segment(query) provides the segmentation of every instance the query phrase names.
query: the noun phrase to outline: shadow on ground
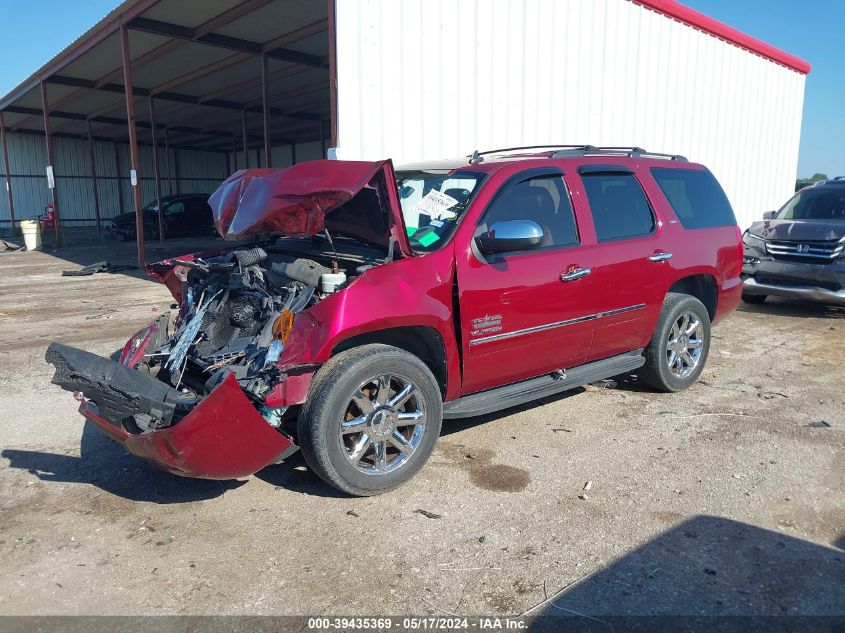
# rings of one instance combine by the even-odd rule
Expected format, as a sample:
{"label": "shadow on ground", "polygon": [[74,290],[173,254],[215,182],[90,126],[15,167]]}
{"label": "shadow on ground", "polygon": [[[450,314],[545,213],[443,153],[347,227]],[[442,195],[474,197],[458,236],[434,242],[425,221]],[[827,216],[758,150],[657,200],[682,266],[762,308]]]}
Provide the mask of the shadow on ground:
{"label": "shadow on ground", "polygon": [[[212,499],[246,484],[249,480],[210,480],[180,477],[157,469],[124,450],[120,445],[105,436],[90,423],[85,423],[81,440],[79,457],[45,452],[14,449],[4,449],[0,456],[9,460],[9,467],[28,471],[43,481],[90,484],[112,494],[129,500],[150,502],[162,504],[183,503]],[[284,462],[265,468],[254,476],[272,485],[309,495],[340,498],[346,496],[325,483],[307,467],[300,453],[296,453]]]}
{"label": "shadow on ground", "polygon": [[779,630],[828,631],[845,630],[845,552],[728,519],[700,515],[678,525],[609,565],[577,581],[549,599],[531,614],[537,616],[532,631],[641,631]]}
{"label": "shadow on ground", "polygon": [[738,311],[754,314],[770,315],[790,317],[809,318],[826,318],[841,319],[845,318],[845,306],[837,306],[796,299],[777,297],[769,297],[764,304],[749,304],[741,301]]}
{"label": "shadow on ground", "polygon": [[81,440],[79,457],[59,454],[13,449],[3,450],[0,456],[9,460],[9,467],[26,470],[43,481],[90,484],[112,494],[134,501],[144,501],[162,504],[189,502],[215,498],[242,485],[245,481],[216,481],[184,478],[155,469],[142,460],[128,453],[119,444],[101,434],[91,423],[86,423]]}

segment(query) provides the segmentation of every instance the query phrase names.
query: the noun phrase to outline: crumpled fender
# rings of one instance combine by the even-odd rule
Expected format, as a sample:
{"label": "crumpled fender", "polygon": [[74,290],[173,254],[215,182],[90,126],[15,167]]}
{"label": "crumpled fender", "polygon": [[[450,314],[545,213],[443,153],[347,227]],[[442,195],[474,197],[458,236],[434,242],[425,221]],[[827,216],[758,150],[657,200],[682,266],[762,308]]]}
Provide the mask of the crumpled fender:
{"label": "crumpled fender", "polygon": [[270,426],[244,394],[234,376],[230,375],[186,416],[169,428],[137,434],[129,433],[98,415],[96,408],[85,401],[79,409],[84,417],[95,424],[108,436],[122,445],[131,453],[173,474],[195,478],[230,479],[248,476],[280,460],[296,447],[289,438]]}

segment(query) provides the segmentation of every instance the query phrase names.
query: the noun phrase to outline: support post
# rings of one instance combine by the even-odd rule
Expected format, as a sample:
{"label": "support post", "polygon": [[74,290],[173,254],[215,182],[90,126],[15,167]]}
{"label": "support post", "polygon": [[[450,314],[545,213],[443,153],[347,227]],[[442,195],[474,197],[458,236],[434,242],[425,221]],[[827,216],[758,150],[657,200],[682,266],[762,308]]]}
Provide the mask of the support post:
{"label": "support post", "polygon": [[125,25],[121,27],[121,39],[122,61],[127,117],[131,167],[130,176],[130,183],[132,188],[136,221],[136,231],[137,253],[139,268],[143,269],[145,264],[144,243],[143,207],[138,173],[139,157],[134,107],[134,92],[132,83],[131,66],[128,39],[128,29]]}
{"label": "support post", "polygon": [[268,58],[262,54],[261,57],[261,74],[262,90],[263,120],[264,144],[265,163],[268,168],[272,167],[269,113],[270,105],[268,68]]}
{"label": "support post", "polygon": [[52,207],[55,219],[55,227],[56,247],[61,246],[61,224],[58,203],[58,197],[56,189],[53,148],[49,122],[49,108],[47,96],[47,87],[45,81],[41,80],[40,86],[42,101],[42,107],[48,168],[52,173],[54,186],[50,187]]}
{"label": "support post", "polygon": [[94,204],[97,231],[101,232],[101,215],[99,202],[97,176],[95,151],[94,146],[91,124],[90,118],[86,121],[90,160],[90,167],[92,187],[92,192]]}
{"label": "support post", "polygon": [[248,169],[249,167],[248,145],[247,124],[247,115],[246,110],[242,110],[242,136],[244,159],[244,169]]}
{"label": "support post", "polygon": [[330,114],[330,138],[331,146],[337,148],[339,143],[337,103],[337,58],[336,35],[336,0],[327,0],[328,18],[329,68]]}
{"label": "support post", "polygon": [[113,143],[115,166],[117,176],[116,177],[116,185],[119,209],[119,213],[122,214],[125,212],[125,206],[122,191],[121,167],[120,154],[118,143],[116,141]]}
{"label": "support post", "polygon": [[294,165],[297,163],[296,149],[296,145],[295,143],[291,143],[291,164]]}
{"label": "support post", "polygon": [[178,148],[174,148],[173,153],[173,161],[175,181],[175,191],[177,194],[182,192],[181,191],[179,171]]}
{"label": "support post", "polygon": [[162,202],[162,192],[160,176],[160,167],[158,155],[158,140],[155,113],[155,105],[154,98],[150,95],[149,100],[150,117],[152,140],[152,146],[156,197],[157,195],[158,215],[159,241],[162,245],[165,239],[164,222],[164,212]]}
{"label": "support post", "polygon": [[172,176],[172,168],[171,155],[169,143],[169,137],[168,128],[164,126],[164,132],[165,150],[167,170],[168,189],[168,193],[172,195],[174,193],[173,189]]}
{"label": "support post", "polygon": [[5,172],[5,185],[7,193],[10,214],[11,226],[13,232],[15,228],[15,221],[14,204],[11,180],[11,170],[9,161],[8,142],[7,133],[5,125],[4,114],[0,110],[0,135],[2,135],[2,141]]}

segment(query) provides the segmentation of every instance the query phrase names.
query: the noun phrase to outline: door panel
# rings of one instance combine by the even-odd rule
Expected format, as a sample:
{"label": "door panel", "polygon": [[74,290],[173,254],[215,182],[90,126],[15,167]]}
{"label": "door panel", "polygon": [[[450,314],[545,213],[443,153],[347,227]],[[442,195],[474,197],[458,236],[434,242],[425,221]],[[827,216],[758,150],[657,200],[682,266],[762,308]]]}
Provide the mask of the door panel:
{"label": "door panel", "polygon": [[479,233],[495,222],[512,219],[531,220],[540,225],[544,233],[544,246],[539,250],[484,257],[476,249],[466,250],[463,259],[459,256],[457,266],[464,372],[462,394],[468,394],[583,363],[589,350],[595,325],[591,274],[576,276],[569,282],[561,278],[577,268],[589,269],[590,265],[581,249],[570,199],[560,171],[539,173],[535,170],[528,170],[504,183],[486,209],[479,223]]}
{"label": "door panel", "polygon": [[588,360],[596,360],[646,346],[650,339],[672,277],[671,258],[664,228],[633,171],[624,167],[596,166],[580,174],[584,195],[580,198],[588,207],[595,231],[596,242],[588,248],[593,264],[594,301],[597,315],[596,334],[588,354]]}

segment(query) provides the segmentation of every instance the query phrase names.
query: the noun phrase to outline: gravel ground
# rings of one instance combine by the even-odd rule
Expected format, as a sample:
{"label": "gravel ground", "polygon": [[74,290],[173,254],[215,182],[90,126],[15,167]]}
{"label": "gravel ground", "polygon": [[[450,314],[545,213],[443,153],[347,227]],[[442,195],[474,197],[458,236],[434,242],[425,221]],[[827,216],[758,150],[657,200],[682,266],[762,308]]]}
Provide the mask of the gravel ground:
{"label": "gravel ground", "polygon": [[[167,290],[137,272],[61,278],[60,271],[104,259],[131,264],[134,244],[117,244],[45,253],[0,253],[0,614],[518,614],[522,613],[649,614],[845,614],[845,372],[842,361],[845,311],[783,300],[743,308],[715,328],[711,357],[699,384],[679,395],[644,392],[630,377],[499,414],[447,424],[433,458],[417,478],[393,493],[365,500],[340,496],[305,469],[301,458],[266,469],[246,481],[219,482],[183,479],[156,471],[83,424],[70,395],[49,383],[52,371],[42,358],[47,345],[55,340],[107,355],[171,304]],[[184,253],[190,246],[176,241],[167,249]]]}

